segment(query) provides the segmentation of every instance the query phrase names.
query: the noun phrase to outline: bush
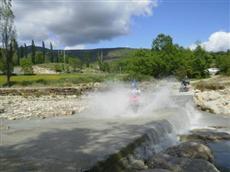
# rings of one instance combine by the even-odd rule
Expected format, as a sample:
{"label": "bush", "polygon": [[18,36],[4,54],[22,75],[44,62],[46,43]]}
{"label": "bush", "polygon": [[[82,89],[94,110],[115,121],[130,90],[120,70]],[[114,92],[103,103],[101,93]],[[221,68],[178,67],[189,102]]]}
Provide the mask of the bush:
{"label": "bush", "polygon": [[72,69],[74,72],[78,70],[76,69],[79,68],[81,69],[82,67],[82,63],[80,59],[75,57],[69,57],[68,59],[68,63],[72,68]]}
{"label": "bush", "polygon": [[220,72],[226,75],[230,76],[230,51],[226,52],[228,53],[222,54],[221,53],[217,55],[216,59],[216,63],[219,68],[220,68]]}
{"label": "bush", "polygon": [[22,69],[22,70],[24,73],[25,74],[33,74],[33,71],[31,58],[24,58],[20,60],[20,65]]}
{"label": "bush", "polygon": [[35,60],[36,64],[40,64],[45,62],[45,60],[43,56],[43,53],[41,52],[37,52],[35,58]]}
{"label": "bush", "polygon": [[36,83],[44,85],[47,85],[48,83],[48,81],[43,79],[40,79],[36,81]]}
{"label": "bush", "polygon": [[226,73],[227,76],[230,76],[230,68],[229,68]]}
{"label": "bush", "polygon": [[63,70],[63,66],[60,64],[55,64],[54,68],[56,72],[62,72]]}
{"label": "bush", "polygon": [[24,81],[17,83],[22,86],[27,86],[32,85],[33,81]]}

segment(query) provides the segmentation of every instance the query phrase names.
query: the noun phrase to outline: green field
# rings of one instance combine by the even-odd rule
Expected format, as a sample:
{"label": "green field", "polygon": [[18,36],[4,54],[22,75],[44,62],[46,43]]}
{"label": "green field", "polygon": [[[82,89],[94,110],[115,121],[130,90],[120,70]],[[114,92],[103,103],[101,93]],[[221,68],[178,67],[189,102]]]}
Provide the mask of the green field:
{"label": "green field", "polygon": [[[74,74],[49,74],[29,75],[24,75],[12,76],[11,79],[11,86],[15,87],[26,86],[71,86],[82,83],[98,82],[102,82],[106,80],[125,80],[128,76],[124,74],[117,74],[97,73],[76,73]],[[0,87],[4,87],[6,84],[6,77],[2,75],[0,75]]]}
{"label": "green field", "polygon": [[[12,76],[11,79],[12,86],[41,86],[45,85],[50,86],[48,85],[55,86],[66,86],[74,84],[84,83],[95,82],[99,82],[103,81],[107,78],[110,77],[106,74],[51,74],[47,75],[43,74],[41,75],[26,75]],[[4,85],[6,82],[6,77],[2,75],[0,77],[0,86],[4,86]]]}

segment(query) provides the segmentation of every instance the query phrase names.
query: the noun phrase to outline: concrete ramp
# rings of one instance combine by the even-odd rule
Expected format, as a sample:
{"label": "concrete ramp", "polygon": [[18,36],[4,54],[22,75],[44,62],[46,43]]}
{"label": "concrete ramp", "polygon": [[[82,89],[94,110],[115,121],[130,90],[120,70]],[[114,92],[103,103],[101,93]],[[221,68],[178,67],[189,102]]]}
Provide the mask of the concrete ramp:
{"label": "concrete ramp", "polygon": [[[4,121],[2,126],[8,126],[2,129],[2,142],[0,148],[0,171],[48,171],[46,172],[59,171],[80,171],[83,169],[88,169],[95,165],[99,161],[104,160],[109,157],[109,155],[116,153],[137,139],[144,136],[149,139],[149,143],[146,143],[145,149],[153,150],[151,146],[156,146],[156,151],[160,148],[159,145],[166,147],[172,145],[175,141],[169,140],[171,141],[164,142],[165,139],[169,139],[170,134],[175,140],[174,132],[175,122],[172,126],[169,119],[180,119],[179,116],[183,116],[185,112],[176,108],[174,109],[169,109],[156,112],[151,116],[141,116],[129,119],[92,119],[76,116],[42,120],[20,121]],[[143,150],[139,150],[139,156],[149,156],[151,151],[144,152]]]}

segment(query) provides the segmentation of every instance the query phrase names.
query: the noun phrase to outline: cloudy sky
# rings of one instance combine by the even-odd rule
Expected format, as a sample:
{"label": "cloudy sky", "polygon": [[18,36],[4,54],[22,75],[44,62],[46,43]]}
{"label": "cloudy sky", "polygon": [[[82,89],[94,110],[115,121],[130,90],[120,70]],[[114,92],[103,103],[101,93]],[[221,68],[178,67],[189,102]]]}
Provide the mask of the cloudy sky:
{"label": "cloudy sky", "polygon": [[39,45],[42,40],[49,42],[53,42],[55,48],[76,49],[110,47],[135,47],[150,48],[152,40],[157,34],[162,33],[168,34],[172,36],[175,42],[186,47],[195,48],[195,41],[200,41],[202,46],[209,51],[216,51],[230,49],[230,0],[13,0],[13,8],[15,15],[15,22],[17,30],[18,38],[20,42],[30,44],[32,38]]}

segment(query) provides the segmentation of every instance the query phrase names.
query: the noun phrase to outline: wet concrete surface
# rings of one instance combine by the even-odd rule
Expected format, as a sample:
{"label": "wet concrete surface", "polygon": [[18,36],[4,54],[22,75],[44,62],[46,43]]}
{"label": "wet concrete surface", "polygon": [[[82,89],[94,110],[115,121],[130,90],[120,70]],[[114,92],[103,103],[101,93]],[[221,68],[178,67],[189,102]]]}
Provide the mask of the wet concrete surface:
{"label": "wet concrete surface", "polygon": [[[33,120],[3,121],[3,125],[8,126],[1,131],[0,162],[1,164],[0,171],[79,171],[82,169],[87,169],[94,165],[98,161],[102,160],[109,156],[109,155],[118,151],[137,138],[144,134],[148,129],[152,127],[154,122],[174,115],[183,114],[180,109],[163,110],[152,116],[139,117],[128,119],[91,119],[80,116],[63,117],[43,120]],[[159,115],[158,113],[163,113],[165,110],[164,115]]]}

